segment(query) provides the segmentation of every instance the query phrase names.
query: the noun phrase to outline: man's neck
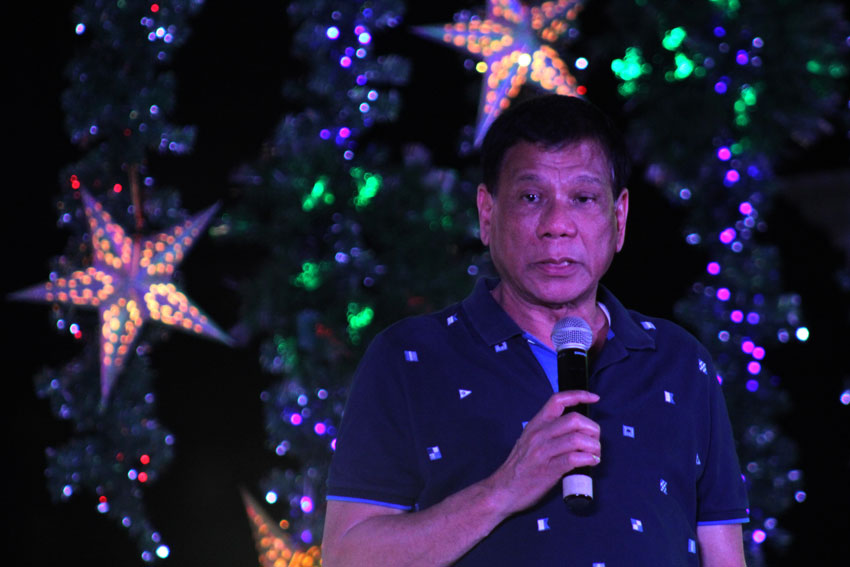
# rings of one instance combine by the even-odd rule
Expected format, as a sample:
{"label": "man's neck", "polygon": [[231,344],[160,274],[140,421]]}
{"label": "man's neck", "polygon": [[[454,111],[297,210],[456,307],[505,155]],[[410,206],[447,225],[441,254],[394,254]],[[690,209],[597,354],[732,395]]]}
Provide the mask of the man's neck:
{"label": "man's neck", "polygon": [[596,301],[596,293],[581,301],[557,307],[530,304],[514,296],[500,283],[490,291],[494,299],[517,324],[524,331],[538,338],[550,347],[554,348],[551,338],[551,331],[557,321],[565,317],[571,316],[583,318],[590,326],[593,332],[594,339],[591,352],[598,352],[604,344],[609,327],[608,320],[604,312],[598,305]]}

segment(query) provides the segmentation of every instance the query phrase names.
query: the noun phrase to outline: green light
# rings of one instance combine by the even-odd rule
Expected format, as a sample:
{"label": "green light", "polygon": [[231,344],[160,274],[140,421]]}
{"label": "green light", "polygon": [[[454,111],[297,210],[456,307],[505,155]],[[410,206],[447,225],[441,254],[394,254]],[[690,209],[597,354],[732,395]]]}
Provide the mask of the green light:
{"label": "green light", "polygon": [[367,306],[363,307],[353,302],[348,304],[347,309],[348,331],[349,337],[354,345],[360,342],[360,331],[371,323],[374,318],[374,313],[373,309]]}
{"label": "green light", "polygon": [[361,209],[366,207],[379,191],[382,185],[382,179],[381,175],[363,171],[361,168],[355,167],[349,171],[356,184],[356,192],[353,198],[354,208]]}
{"label": "green light", "polygon": [[806,67],[809,72],[813,74],[819,74],[822,70],[822,66],[819,62],[814,60],[807,61]]}
{"label": "green light", "polygon": [[662,46],[669,51],[674,51],[680,46],[687,36],[686,31],[681,27],[676,27],[666,32],[664,37],[662,40]]}
{"label": "green light", "polygon": [[374,317],[374,310],[367,306],[362,308],[356,303],[349,303],[347,309],[347,319],[351,328],[358,330],[368,326],[372,321]]}
{"label": "green light", "polygon": [[315,208],[320,202],[324,202],[326,204],[332,204],[334,201],[334,195],[328,191],[328,178],[325,176],[321,176],[314,184],[309,194],[305,196],[302,202],[302,210],[309,211]]}
{"label": "green light", "polygon": [[634,81],[630,81],[620,85],[618,88],[618,92],[624,97],[628,97],[634,94],[637,90],[637,86]]}
{"label": "green light", "polygon": [[640,49],[635,47],[630,47],[625,50],[624,59],[616,59],[612,61],[611,66],[612,71],[623,83],[618,86],[618,91],[624,98],[633,95],[638,89],[637,79],[643,75],[651,73],[653,67],[644,61]]}
{"label": "green light", "polygon": [[829,65],[829,71],[830,76],[837,79],[845,76],[846,72],[845,66],[839,63],[834,63]]}
{"label": "green light", "polygon": [[615,75],[623,81],[630,81],[638,78],[642,75],[651,72],[651,66],[643,61],[642,54],[639,48],[634,47],[630,47],[625,50],[625,55],[623,59],[616,59],[612,61],[611,68]]}
{"label": "green light", "polygon": [[752,87],[748,85],[744,85],[741,89],[741,100],[748,106],[755,106],[757,102],[757,95],[756,90]]}
{"label": "green light", "polygon": [[740,0],[710,0],[711,2],[719,7],[725,11],[730,15],[734,15],[738,11],[740,7]]}
{"label": "green light", "polygon": [[303,287],[309,291],[312,291],[318,288],[322,283],[321,278],[320,267],[318,264],[310,262],[304,262],[302,265],[302,272],[293,278],[295,285]]}
{"label": "green light", "polygon": [[275,349],[277,353],[281,358],[285,367],[290,368],[294,367],[297,363],[298,359],[297,352],[297,340],[293,337],[286,338],[280,335],[274,335],[273,340],[275,345]]}
{"label": "green light", "polygon": [[675,57],[675,62],[677,67],[674,73],[675,78],[681,80],[687,78],[693,73],[695,67],[692,60],[682,53],[677,53]]}
{"label": "green light", "polygon": [[749,115],[750,107],[754,107],[758,101],[757,89],[749,85],[743,85],[740,90],[740,95],[733,105],[733,108],[736,114],[735,119],[735,124],[740,127],[744,127],[750,124],[751,120]]}

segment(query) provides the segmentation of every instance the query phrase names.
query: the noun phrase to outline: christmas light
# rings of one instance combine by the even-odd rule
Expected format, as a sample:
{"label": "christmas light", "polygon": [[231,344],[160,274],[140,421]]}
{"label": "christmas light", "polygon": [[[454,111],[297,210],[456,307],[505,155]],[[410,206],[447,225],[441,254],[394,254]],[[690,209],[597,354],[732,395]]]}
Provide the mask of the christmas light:
{"label": "christmas light", "polygon": [[414,28],[420,35],[449,45],[483,60],[486,64],[474,144],[480,144],[486,131],[498,115],[509,106],[524,84],[530,82],[547,91],[576,96],[578,84],[557,52],[548,44],[557,40],[570,30],[584,2],[578,0],[555,0],[542,6],[527,6],[516,0],[488,0],[486,17],[482,19],[465,13],[457,14],[455,23],[442,26],[429,26]]}
{"label": "christmas light", "polygon": [[666,32],[662,41],[662,46],[669,51],[675,51],[682,43],[686,39],[687,35],[686,31],[681,27],[677,27]]}
{"label": "christmas light", "polygon": [[[51,278],[49,282],[11,294],[13,299],[54,302],[97,308],[100,314],[101,395],[105,400],[109,396],[113,383],[124,367],[141,326],[150,318],[174,327],[200,334],[228,343],[230,339],[220,330],[169,281],[173,277],[175,269],[215,212],[215,206],[180,225],[150,237],[140,238],[128,237],[102,205],[87,193],[82,192],[91,238],[92,266],[72,272],[68,277]],[[75,323],[69,330],[78,338],[83,334]]]}

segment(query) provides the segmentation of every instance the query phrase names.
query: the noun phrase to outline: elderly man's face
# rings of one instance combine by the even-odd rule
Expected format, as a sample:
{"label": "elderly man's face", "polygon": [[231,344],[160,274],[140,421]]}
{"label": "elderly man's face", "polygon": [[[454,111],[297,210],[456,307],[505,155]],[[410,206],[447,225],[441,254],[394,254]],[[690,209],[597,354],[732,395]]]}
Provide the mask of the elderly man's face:
{"label": "elderly man's face", "polygon": [[598,283],[610,265],[614,255],[623,246],[628,208],[628,191],[624,189],[616,200],[613,196],[611,170],[603,150],[594,141],[584,141],[552,152],[527,142],[520,142],[506,152],[500,169],[499,182],[495,198],[483,185],[479,187],[477,200],[482,241],[488,246],[496,268],[509,292],[522,303],[558,309],[568,306],[582,306],[595,301]]}

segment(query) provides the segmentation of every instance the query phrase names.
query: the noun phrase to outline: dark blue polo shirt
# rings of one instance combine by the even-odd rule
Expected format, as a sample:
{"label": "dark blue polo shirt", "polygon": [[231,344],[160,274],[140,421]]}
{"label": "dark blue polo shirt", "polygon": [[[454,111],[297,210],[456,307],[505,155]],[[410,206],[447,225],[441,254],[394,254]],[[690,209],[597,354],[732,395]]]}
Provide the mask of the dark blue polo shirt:
{"label": "dark blue polo shirt", "polygon": [[[579,517],[564,506],[559,482],[537,505],[504,521],[459,561],[456,565],[501,565],[516,564],[588,566],[699,565],[695,530],[699,524],[747,522],[747,499],[720,386],[708,352],[692,336],[673,323],[627,311],[611,293],[600,286],[599,299],[611,316],[611,328],[604,348],[591,363],[591,387],[602,399],[591,407],[591,418],[601,425],[602,461],[594,470],[595,500],[591,514]],[[547,350],[529,346],[530,340],[488,293],[496,281],[481,279],[468,299],[437,313],[403,320],[378,335],[367,351],[356,374],[329,472],[328,498],[417,510],[436,504],[449,495],[490,475],[503,463],[524,427],[554,392],[537,356],[545,360]]]}

